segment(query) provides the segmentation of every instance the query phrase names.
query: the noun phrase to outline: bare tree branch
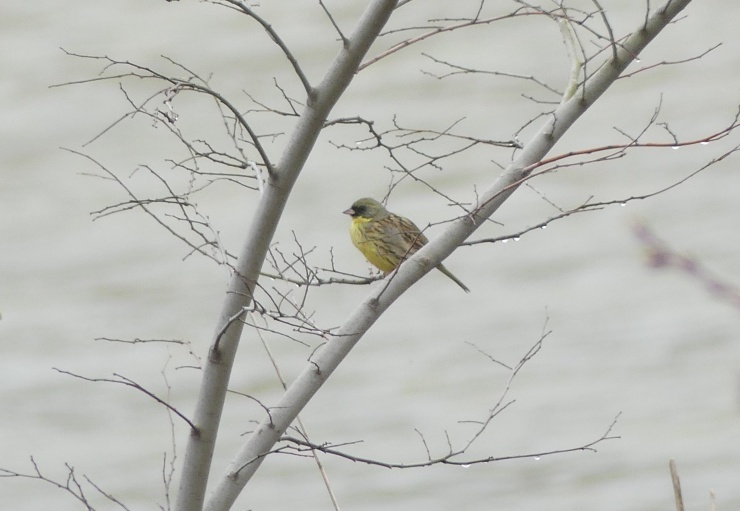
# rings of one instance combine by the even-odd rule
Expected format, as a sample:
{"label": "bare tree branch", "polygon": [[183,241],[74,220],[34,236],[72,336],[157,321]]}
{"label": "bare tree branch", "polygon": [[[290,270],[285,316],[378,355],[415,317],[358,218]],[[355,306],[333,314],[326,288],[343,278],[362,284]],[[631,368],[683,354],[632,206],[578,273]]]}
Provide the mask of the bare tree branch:
{"label": "bare tree branch", "polygon": [[[126,61],[67,53],[103,63],[104,71],[98,78],[67,84],[126,78],[162,82],[167,87],[142,97],[119,85],[129,111],[99,133],[90,143],[134,116],[164,127],[184,146],[185,156],[166,160],[168,166],[191,177],[185,191],[171,183],[158,167],[140,166],[132,174],[155,179],[158,196],[144,198],[135,187],[89,156],[81,153],[127,193],[127,200],[94,212],[95,220],[119,212],[140,209],[188,246],[189,254],[203,254],[226,268],[231,279],[204,367],[202,385],[192,422],[161,398],[127,377],[91,378],[56,370],[89,381],[120,383],[141,391],[166,407],[172,423],[173,412],[187,422],[191,431],[175,507],[182,511],[201,511],[234,357],[245,325],[263,340],[266,331],[313,350],[303,371],[288,388],[270,354],[286,394],[273,407],[248,394],[266,413],[215,487],[205,506],[212,511],[229,509],[266,456],[279,453],[294,456],[313,456],[322,471],[318,451],[357,462],[392,468],[477,464],[579,451],[595,451],[597,444],[610,439],[619,415],[599,438],[578,446],[510,456],[473,456],[471,446],[480,440],[492,421],[515,403],[508,395],[513,380],[527,361],[537,354],[548,331],[515,365],[504,364],[475,346],[480,353],[512,373],[502,392],[483,416],[462,422],[476,429],[460,444],[445,432],[442,453],[417,430],[427,459],[408,464],[353,456],[344,444],[312,442],[297,415],[361,337],[404,291],[460,246],[473,246],[517,239],[567,216],[651,197],[666,192],[738,150],[734,148],[686,176],[650,193],[597,202],[590,196],[566,207],[535,189],[530,180],[545,174],[624,157],[629,152],[646,148],[673,148],[717,142],[737,130],[740,110],[724,129],[689,141],[667,123],[659,123],[660,104],[643,128],[615,128],[622,143],[586,148],[546,157],[563,134],[617,80],[658,66],[699,59],[717,47],[685,60],[654,64],[625,75],[624,70],[691,0],[669,0],[627,37],[618,36],[598,0],[590,0],[595,8],[573,9],[557,1],[551,9],[515,0],[519,7],[504,16],[488,16],[485,0],[477,3],[471,17],[429,19],[421,26],[387,30],[382,36],[392,40],[375,56],[363,61],[392,12],[411,1],[373,0],[352,34],[346,37],[323,0],[318,3],[341,40],[341,49],[319,85],[312,86],[293,53],[271,24],[243,0],[208,0],[254,18],[289,61],[307,97],[295,99],[274,80],[280,98],[276,106],[245,93],[251,102],[246,110],[213,89],[206,80],[183,65],[164,57],[181,78]],[[479,69],[422,53],[424,57],[444,70],[436,79],[471,73],[517,79],[539,87],[546,99],[525,96],[543,106],[508,140],[495,140],[465,132],[464,116],[436,128],[410,128],[394,117],[390,130],[366,117],[349,115],[329,120],[329,114],[355,74],[378,61],[432,37],[522,16],[546,17],[559,25],[571,63],[567,83],[557,88],[532,75]],[[336,283],[364,285],[385,277],[352,275],[335,266],[332,250],[328,269],[313,262],[326,254],[293,233],[293,242],[278,244],[271,240],[292,188],[322,129],[352,124],[364,129],[360,143],[332,142],[338,150],[380,150],[389,160],[388,196],[401,183],[414,181],[440,197],[459,214],[440,235],[383,280],[340,328],[323,326],[310,307],[309,288]],[[257,208],[238,258],[223,247],[217,230],[199,210],[192,196],[221,179],[256,191]],[[496,182],[467,200],[457,199],[427,177],[429,171],[447,170],[458,156],[473,149],[505,148],[514,158]],[[469,239],[480,226],[494,222],[492,215],[524,183],[557,211],[549,218],[501,236]],[[185,137],[177,106],[178,95],[191,90],[213,100],[227,138],[226,149],[214,142]],[[652,265],[681,267],[740,306],[740,292],[727,286],[722,288],[693,261],[673,253],[644,228],[636,233],[649,248]],[[266,112],[297,123],[277,164],[271,161],[266,145],[284,133],[281,128],[262,135],[250,125],[254,116]],[[175,445],[172,456],[163,460],[162,477],[169,496],[175,459]],[[543,125],[525,146],[517,135],[539,122]],[[176,340],[100,338],[116,343],[181,342]],[[82,496],[81,487],[72,476],[71,490]],[[337,504],[327,478],[326,484],[336,510]],[[212,173],[210,163],[226,171]],[[101,494],[114,499],[88,481]],[[36,468],[36,478],[46,480]],[[255,162],[248,156],[254,150]]]}
{"label": "bare tree branch", "polygon": [[[288,199],[291,190],[333,107],[354,76],[362,59],[384,25],[396,4],[396,0],[373,0],[359,21],[355,31],[341,50],[320,84],[308,94],[307,107],[299,119],[288,146],[262,194],[243,249],[236,264],[236,271],[232,277],[217,328],[219,343],[212,346],[204,371],[204,376],[194,419],[199,435],[190,437],[185,457],[176,507],[177,511],[201,511],[221,414],[232,365],[242,330],[242,322],[229,319],[241,313],[251,304],[259,274],[282,211]],[[207,505],[207,509],[226,509],[230,507],[248,479],[233,478],[228,475],[219,481]],[[258,462],[253,464],[255,471],[263,459],[260,455]]]}
{"label": "bare tree branch", "polygon": [[288,48],[284,41],[268,22],[257,14],[244,0],[211,0],[217,4],[230,4],[259,23],[270,37],[282,51],[292,66],[295,73],[302,83],[307,96],[311,96],[313,92],[312,87],[309,81],[292,52]]}
{"label": "bare tree branch", "polygon": [[648,265],[656,269],[671,268],[681,271],[688,275],[704,286],[710,294],[740,310],[740,288],[731,284],[725,279],[714,276],[695,258],[689,257],[678,253],[660,239],[655,234],[646,224],[639,222],[634,225],[633,229],[634,233],[645,249]]}
{"label": "bare tree branch", "polygon": [[296,446],[295,451],[301,452],[300,447],[305,447],[311,450],[316,450],[355,462],[386,468],[397,468],[402,469],[421,468],[436,465],[468,466],[520,459],[536,459],[561,454],[586,451],[597,452],[596,446],[605,441],[621,438],[610,433],[616,424],[618,415],[600,437],[577,447],[557,449],[505,456],[489,456],[481,458],[463,459],[453,459],[460,456],[461,452],[453,452],[437,457],[430,457],[427,461],[411,463],[399,463],[382,461],[353,455],[336,449],[332,444],[313,444],[302,439],[290,436],[284,436],[280,439]]}
{"label": "bare tree branch", "polygon": [[117,379],[103,378],[93,378],[84,376],[65,370],[57,368],[52,368],[57,372],[90,382],[103,382],[119,384],[133,388],[143,393],[162,405],[169,410],[173,412],[188,424],[193,432],[197,431],[196,427],[190,419],[172,405],[165,399],[159,397],[155,394],[134,381],[124,376],[113,373]]}
{"label": "bare tree branch", "polygon": [[[5,478],[17,478],[37,480],[50,484],[62,490],[76,500],[88,511],[97,511],[90,501],[82,482],[78,477],[74,468],[70,464],[65,464],[67,471],[67,476],[65,481],[59,481],[48,476],[42,473],[35,459],[30,456],[30,460],[33,467],[33,472],[28,473],[15,471],[3,468],[0,468],[0,477]],[[129,511],[129,508],[113,496],[102,489],[88,477],[83,475],[84,482],[90,485],[93,489],[119,508],[125,511]]]}
{"label": "bare tree branch", "polygon": [[[646,27],[631,34],[618,49],[616,58],[606,63],[584,83],[581,93],[560,105],[534,138],[497,180],[478,200],[468,214],[451,223],[442,235],[433,240],[397,269],[385,285],[377,287],[371,294],[336,332],[334,338],[320,349],[286,392],[276,407],[272,423],[263,423],[243,447],[232,463],[225,479],[216,492],[229,487],[238,492],[254,474],[265,454],[269,452],[300,411],[364,334],[387,308],[412,284],[433,268],[463,242],[498,209],[531,172],[568,128],[598,99],[649,42],[688,4],[690,0],[676,0],[670,2],[650,19]],[[221,499],[212,501],[207,508],[211,511],[225,509],[230,505]]]}

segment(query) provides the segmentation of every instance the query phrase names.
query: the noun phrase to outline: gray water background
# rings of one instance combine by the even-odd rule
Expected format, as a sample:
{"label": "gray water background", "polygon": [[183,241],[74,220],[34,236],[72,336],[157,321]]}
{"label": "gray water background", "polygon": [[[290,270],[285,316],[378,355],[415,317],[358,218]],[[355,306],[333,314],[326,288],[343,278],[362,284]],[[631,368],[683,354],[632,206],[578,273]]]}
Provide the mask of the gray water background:
{"label": "gray water background", "polygon": [[[667,460],[677,459],[688,509],[707,509],[711,489],[721,510],[740,509],[740,313],[681,272],[649,269],[631,225],[643,220],[680,251],[696,258],[719,277],[738,284],[740,253],[737,158],[730,158],[661,196],[563,220],[514,242],[459,250],[446,263],[474,292],[465,296],[441,275],[431,273],[381,318],[301,416],[315,442],[356,442],[348,452],[393,462],[421,462],[426,456],[417,429],[436,456],[447,451],[447,436],[458,446],[499,396],[508,375],[470,345],[513,365],[546,330],[552,330],[542,349],[515,380],[509,397],[517,401],[493,423],[470,454],[505,456],[580,446],[600,437],[620,413],[612,434],[621,437],[598,445],[599,450],[473,466],[390,470],[322,457],[343,510],[392,509],[641,510],[674,509]],[[187,250],[140,213],[127,213],[92,222],[90,212],[126,199],[119,186],[92,176],[96,166],[59,148],[79,148],[128,109],[114,83],[50,89],[48,85],[93,77],[101,66],[65,56],[59,48],[160,65],[165,54],[212,78],[218,89],[243,101],[242,89],[277,101],[272,76],[288,77],[284,62],[255,24],[227,10],[193,2],[46,2],[7,2],[0,10],[0,197],[2,240],[0,255],[0,467],[29,472],[31,454],[46,475],[64,480],[66,462],[134,509],[155,509],[164,502],[161,477],[164,453],[172,449],[171,427],[163,409],[139,393],[113,384],[84,382],[58,373],[54,367],[102,379],[120,373],[164,395],[166,373],[173,403],[190,414],[197,391],[197,373],[176,367],[194,362],[180,346],[116,345],[95,338],[162,338],[189,340],[197,357],[205,353],[223,297],[227,272],[208,261],[187,256]],[[442,36],[361,73],[333,116],[361,113],[388,124],[394,112],[408,125],[443,128],[464,116],[461,131],[504,141],[538,108],[521,96],[522,81],[477,78],[437,80],[419,72],[435,69],[421,52],[486,68],[537,75],[559,86],[569,66],[552,22],[528,20],[480,30],[475,49],[462,37]],[[555,153],[623,140],[612,127],[635,133],[647,123],[662,96],[662,119],[684,138],[698,137],[729,124],[740,96],[740,41],[735,30],[740,8],[734,1],[697,2],[641,57],[643,65],[695,56],[720,41],[724,45],[700,60],[641,74],[617,84],[556,147]],[[290,253],[294,231],[307,247],[317,246],[315,264],[326,266],[330,247],[341,268],[365,275],[367,267],[348,242],[343,211],[357,196],[383,194],[389,179],[379,155],[333,149],[323,137],[308,163],[275,239]],[[733,144],[719,143],[676,150],[639,150],[626,159],[558,172],[533,184],[563,207],[648,193],[673,183]],[[240,509],[329,509],[329,501],[312,460],[281,455],[267,461],[242,498]],[[315,81],[336,50],[335,37],[315,2],[265,3],[262,8],[300,56]],[[161,129],[141,120],[118,129],[85,150],[122,174],[172,154]],[[494,179],[506,153],[480,151],[424,176],[461,201]],[[253,195],[222,185],[202,199],[226,246],[237,253],[251,213]],[[231,386],[271,405],[279,395],[279,385],[255,334],[245,335]],[[35,481],[0,479],[0,508],[18,510],[73,510],[81,507],[57,489]],[[213,467],[218,476],[263,411],[253,401],[231,395]],[[522,189],[502,208],[487,234],[498,235],[535,223],[554,213],[535,190]],[[389,205],[421,223],[442,221],[453,215],[442,200],[408,181],[396,190]],[[335,286],[311,294],[318,325],[337,326],[367,294],[363,287]],[[320,339],[298,335],[308,347],[277,337],[269,339],[288,379],[295,375]],[[635,27],[643,15],[643,2],[604,2],[620,35]],[[362,8],[359,2],[334,10],[346,31]],[[183,126],[198,124],[200,110],[180,104]],[[175,448],[181,458],[187,431],[176,421]],[[335,136],[344,141],[363,138],[358,130]],[[413,3],[401,14],[413,21]]]}

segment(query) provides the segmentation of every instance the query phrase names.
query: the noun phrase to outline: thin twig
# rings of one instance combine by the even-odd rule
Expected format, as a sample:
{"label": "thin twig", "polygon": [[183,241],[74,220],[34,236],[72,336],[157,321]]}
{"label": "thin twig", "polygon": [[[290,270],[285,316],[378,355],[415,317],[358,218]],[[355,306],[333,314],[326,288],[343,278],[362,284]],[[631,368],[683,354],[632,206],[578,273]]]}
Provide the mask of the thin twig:
{"label": "thin twig", "polygon": [[669,466],[670,470],[673,487],[676,506],[676,511],[684,511],[684,506],[681,488],[680,481],[677,471],[675,460],[671,459],[669,462]]}

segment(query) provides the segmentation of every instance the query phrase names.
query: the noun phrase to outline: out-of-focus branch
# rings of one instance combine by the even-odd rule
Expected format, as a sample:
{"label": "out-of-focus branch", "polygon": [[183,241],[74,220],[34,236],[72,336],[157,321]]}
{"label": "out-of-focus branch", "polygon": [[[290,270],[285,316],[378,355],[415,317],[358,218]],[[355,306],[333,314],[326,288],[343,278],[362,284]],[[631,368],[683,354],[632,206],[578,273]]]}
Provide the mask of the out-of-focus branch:
{"label": "out-of-focus branch", "polygon": [[662,240],[644,223],[636,223],[633,229],[636,236],[645,249],[647,257],[647,264],[651,267],[658,269],[669,268],[681,271],[705,286],[710,294],[740,310],[740,290],[724,279],[716,277],[709,271],[696,259],[679,253]]}
{"label": "out-of-focus branch", "polygon": [[681,487],[680,480],[676,467],[675,460],[671,459],[669,462],[669,466],[673,488],[674,490],[674,495],[676,506],[676,511],[684,511],[684,506]]}

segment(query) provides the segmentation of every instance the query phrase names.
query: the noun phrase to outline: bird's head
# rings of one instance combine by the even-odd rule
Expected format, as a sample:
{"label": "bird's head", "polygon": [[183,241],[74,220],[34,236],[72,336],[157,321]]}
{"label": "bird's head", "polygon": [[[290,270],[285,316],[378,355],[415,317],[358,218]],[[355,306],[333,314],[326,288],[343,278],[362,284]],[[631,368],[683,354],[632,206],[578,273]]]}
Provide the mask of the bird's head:
{"label": "bird's head", "polygon": [[354,202],[351,207],[342,213],[350,215],[352,218],[375,219],[384,216],[388,212],[381,203],[371,198],[363,198]]}

